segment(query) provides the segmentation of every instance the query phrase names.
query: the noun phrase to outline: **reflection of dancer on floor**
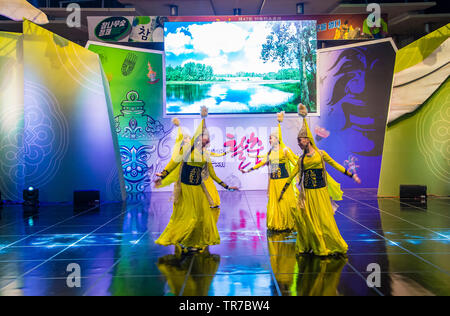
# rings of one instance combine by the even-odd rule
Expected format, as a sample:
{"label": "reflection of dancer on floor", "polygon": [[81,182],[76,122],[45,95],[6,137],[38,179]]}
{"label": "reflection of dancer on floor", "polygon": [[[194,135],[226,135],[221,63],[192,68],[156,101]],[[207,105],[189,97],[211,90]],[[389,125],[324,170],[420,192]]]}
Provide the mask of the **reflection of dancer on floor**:
{"label": "reflection of dancer on floor", "polygon": [[269,169],[268,200],[267,209],[267,229],[273,231],[289,231],[294,230],[295,226],[293,214],[298,212],[296,197],[296,189],[294,184],[288,186],[285,191],[286,194],[284,199],[279,202],[278,198],[282,190],[287,178],[291,175],[291,171],[297,162],[298,157],[283,143],[280,124],[283,120],[284,112],[276,114],[279,122],[277,131],[272,133],[269,140],[271,147],[267,155],[264,156],[262,161],[247,171],[241,169],[241,172],[246,173],[260,168],[267,165]]}
{"label": "reflection of dancer on floor", "polygon": [[209,142],[209,133],[206,128],[205,119],[207,115],[207,109],[203,106],[202,111],[203,119],[194,136],[189,144],[182,147],[179,153],[172,156],[172,161],[161,174],[157,174],[160,178],[155,181],[157,188],[168,185],[176,181],[174,192],[173,212],[168,225],[162,234],[155,242],[164,246],[171,245],[178,245],[188,250],[194,251],[203,250],[208,246],[221,243],[216,224],[217,220],[217,213],[211,211],[210,204],[211,199],[205,185],[204,180],[209,175],[215,181],[226,189],[231,190],[238,189],[234,187],[229,187],[225,184],[216,176],[211,162],[207,154],[205,149]]}
{"label": "reflection of dancer on floor", "polygon": [[346,257],[341,256],[335,257],[323,257],[307,255],[302,255],[296,256],[296,247],[295,240],[290,240],[294,235],[284,232],[280,233],[271,233],[267,235],[268,247],[270,258],[271,266],[282,295],[299,296],[334,296],[339,295],[338,290],[338,286],[340,281],[342,270],[348,261]]}
{"label": "reflection of dancer on floor", "polygon": [[341,199],[342,195],[339,184],[334,181],[327,173],[325,167],[325,162],[346,175],[353,178],[356,183],[362,183],[356,174],[352,174],[342,166],[336,162],[324,151],[319,150],[315,145],[313,137],[306,121],[307,110],[305,106],[300,104],[299,107],[299,113],[303,118],[303,126],[298,135],[298,144],[304,152],[302,156],[299,160],[293,172],[287,180],[280,196],[281,200],[285,191],[289,188],[294,177],[299,173],[300,177],[301,190],[299,198],[300,211],[296,217],[297,241],[296,245],[298,253],[305,253],[312,252],[317,255],[322,256],[327,256],[333,254],[346,254],[348,246],[340,234],[334,218],[334,212],[330,196],[335,200]]}
{"label": "reflection of dancer on floor", "polygon": [[270,259],[271,267],[282,295],[291,294],[292,287],[296,278],[298,277],[296,268],[297,260],[295,250],[295,235],[291,232],[268,232],[267,237],[268,248]]}
{"label": "reflection of dancer on floor", "polygon": [[200,253],[196,253],[192,256],[187,256],[177,252],[174,254],[163,256],[158,259],[157,266],[160,271],[166,278],[169,292],[164,295],[207,296],[213,279],[218,269],[220,262],[220,256],[215,254],[210,254],[207,248],[206,250]]}
{"label": "reflection of dancer on floor", "polygon": [[290,288],[296,291],[291,295],[304,296],[339,296],[340,294],[338,288],[340,282],[342,271],[349,260],[344,256],[332,257],[321,257],[306,255],[297,256],[298,277],[295,284]]}

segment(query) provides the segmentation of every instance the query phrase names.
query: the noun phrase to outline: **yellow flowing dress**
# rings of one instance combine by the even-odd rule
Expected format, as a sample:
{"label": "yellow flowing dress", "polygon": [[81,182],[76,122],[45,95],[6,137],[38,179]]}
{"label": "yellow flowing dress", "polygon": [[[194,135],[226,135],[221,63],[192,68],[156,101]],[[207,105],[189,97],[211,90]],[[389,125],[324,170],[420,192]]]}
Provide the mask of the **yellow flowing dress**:
{"label": "yellow flowing dress", "polygon": [[204,175],[207,174],[215,181],[227,189],[227,187],[216,175],[208,155],[195,147],[190,154],[190,159],[183,159],[182,161],[172,160],[163,172],[167,178],[173,176],[172,172],[178,172],[179,179],[176,184],[175,190],[177,190],[174,200],[172,215],[168,224],[164,231],[155,243],[166,246],[171,245],[181,245],[184,247],[202,248],[220,243],[220,237],[217,229],[218,209],[211,209],[207,190],[204,181]]}
{"label": "yellow flowing dress", "polygon": [[[334,218],[334,212],[326,182],[327,176],[323,161],[325,161],[339,171],[347,175],[345,168],[336,162],[324,151],[318,152],[316,149],[314,153],[311,157],[305,154],[303,162],[303,179],[304,205],[300,205],[300,211],[295,219],[297,234],[296,248],[299,253],[305,253],[312,252],[319,256],[327,256],[333,254],[345,254],[348,249],[348,245],[341,236]],[[290,184],[293,179],[301,170],[301,158],[286,182],[286,184]]]}
{"label": "yellow flowing dress", "polygon": [[262,161],[251,169],[256,170],[267,164],[269,168],[268,203],[267,206],[267,229],[273,231],[293,231],[295,228],[294,214],[298,212],[298,208],[296,196],[296,189],[294,185],[290,185],[286,191],[282,200],[278,201],[279,197],[288,177],[291,175],[290,171],[289,162],[295,165],[297,161],[297,157],[287,146],[282,149],[270,151],[269,157],[265,156]]}
{"label": "yellow flowing dress", "polygon": [[[208,176],[204,179],[204,183],[211,200],[210,199],[210,204],[211,208],[218,208],[220,205],[220,197],[218,191],[214,182],[212,178]],[[207,154],[211,157],[221,157],[225,156],[226,153],[219,153],[221,154],[210,152],[208,150]]]}

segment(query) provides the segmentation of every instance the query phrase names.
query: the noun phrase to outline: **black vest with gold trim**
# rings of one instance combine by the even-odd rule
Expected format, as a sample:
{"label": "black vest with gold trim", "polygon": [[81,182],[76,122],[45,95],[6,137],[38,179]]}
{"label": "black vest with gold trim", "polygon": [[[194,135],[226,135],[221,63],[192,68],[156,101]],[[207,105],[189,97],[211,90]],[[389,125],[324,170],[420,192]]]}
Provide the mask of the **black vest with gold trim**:
{"label": "black vest with gold trim", "polygon": [[181,175],[181,181],[183,184],[192,185],[200,185],[202,181],[202,177],[201,175],[202,171],[202,167],[194,166],[192,166],[186,163],[183,163]]}
{"label": "black vest with gold trim", "polygon": [[321,188],[326,186],[326,184],[324,176],[324,169],[306,169],[308,170],[304,170],[304,188],[309,189],[316,189]]}
{"label": "black vest with gold trim", "polygon": [[270,163],[269,167],[270,177],[272,179],[279,179],[288,178],[289,176],[288,172],[286,168],[286,164],[285,163],[275,164]]}

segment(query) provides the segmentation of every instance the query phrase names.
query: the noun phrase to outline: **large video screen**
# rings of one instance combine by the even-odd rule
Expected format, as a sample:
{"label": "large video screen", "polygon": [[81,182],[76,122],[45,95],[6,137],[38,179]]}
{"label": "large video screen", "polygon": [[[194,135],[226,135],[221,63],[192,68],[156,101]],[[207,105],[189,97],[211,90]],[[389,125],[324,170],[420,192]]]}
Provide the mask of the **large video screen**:
{"label": "large video screen", "polygon": [[167,115],[198,115],[201,105],[208,106],[210,114],[254,114],[275,113],[281,111],[288,113],[296,113],[298,103],[304,103],[311,114],[317,112],[316,99],[316,44],[317,40],[316,21],[300,21],[250,21],[228,22],[165,22],[164,33],[166,80],[166,100],[165,111]]}

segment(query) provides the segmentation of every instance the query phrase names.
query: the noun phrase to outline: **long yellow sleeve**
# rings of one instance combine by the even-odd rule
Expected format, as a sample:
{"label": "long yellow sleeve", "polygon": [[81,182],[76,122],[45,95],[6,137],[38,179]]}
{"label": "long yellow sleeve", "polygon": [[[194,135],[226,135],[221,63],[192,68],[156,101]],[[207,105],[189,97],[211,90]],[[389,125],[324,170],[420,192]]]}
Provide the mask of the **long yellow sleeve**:
{"label": "long yellow sleeve", "polygon": [[169,173],[173,171],[178,165],[181,162],[176,162],[171,159],[167,165],[164,169],[165,170]]}
{"label": "long yellow sleeve", "polygon": [[213,180],[226,189],[228,189],[228,186],[220,179],[219,179],[214,170],[212,163],[209,161],[208,160],[207,164],[209,175]]}
{"label": "long yellow sleeve", "polygon": [[[181,156],[182,158],[183,152],[183,148],[181,148],[178,155],[172,156],[172,157],[162,172],[162,178],[164,178],[174,170],[178,167],[177,166],[182,162]],[[175,161],[174,159],[175,156]]]}
{"label": "long yellow sleeve", "polygon": [[284,152],[286,157],[291,163],[295,165],[297,162],[299,158],[298,156],[294,154],[290,148],[286,147],[285,146]]}
{"label": "long yellow sleeve", "polygon": [[251,170],[255,170],[260,168],[265,165],[266,165],[266,164],[268,160],[268,154],[267,154],[263,157],[262,161],[253,167],[252,166]]}
{"label": "long yellow sleeve", "polygon": [[282,197],[287,189],[291,184],[291,183],[295,177],[296,177],[299,172],[300,168],[299,163],[301,163],[300,159],[295,165],[295,166],[292,172],[289,177],[288,177],[284,186],[282,190],[279,198],[280,201]]}
{"label": "long yellow sleeve", "polygon": [[208,151],[208,154],[212,157],[222,157],[226,155],[226,152],[221,153],[217,153]]}
{"label": "long yellow sleeve", "polygon": [[301,161],[298,161],[295,165],[295,166],[292,172],[289,177],[288,177],[286,181],[286,185],[289,185],[297,174],[299,173],[300,169],[299,164],[297,164]]}
{"label": "long yellow sleeve", "polygon": [[157,186],[158,188],[167,186],[177,181],[179,176],[179,172],[176,170],[179,170],[181,166],[182,160],[177,158],[181,157],[183,151],[181,149],[180,152],[176,155],[172,155],[172,156],[169,162],[161,173],[161,180],[159,184]]}
{"label": "long yellow sleeve", "polygon": [[348,176],[353,176],[346,170],[347,169],[335,161],[330,157],[328,153],[323,150],[321,150],[322,155],[325,162],[326,162],[337,170]]}

